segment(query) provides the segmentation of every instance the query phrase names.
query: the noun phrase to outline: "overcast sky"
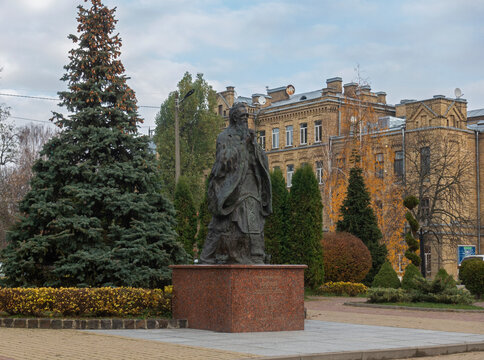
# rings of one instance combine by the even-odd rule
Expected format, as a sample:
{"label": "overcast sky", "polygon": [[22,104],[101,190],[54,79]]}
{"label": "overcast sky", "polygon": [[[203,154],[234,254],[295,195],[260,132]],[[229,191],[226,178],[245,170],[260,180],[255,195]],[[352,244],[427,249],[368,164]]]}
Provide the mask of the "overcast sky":
{"label": "overcast sky", "polygon": [[[324,88],[326,78],[341,76],[345,83],[357,80],[355,68],[359,65],[361,75],[368,81],[374,91],[386,91],[388,103],[397,103],[404,99],[425,99],[437,94],[453,97],[455,87],[461,88],[470,110],[484,108],[484,0],[333,1],[299,0],[278,1],[156,0],[104,0],[107,6],[116,7],[117,29],[123,41],[121,57],[140,105],[158,107],[174,89],[185,72],[202,73],[215,90],[220,91],[232,84],[239,95],[249,96],[254,93],[264,93],[266,85],[272,88],[293,84],[297,93]],[[67,35],[76,31],[76,6],[85,2],[80,0],[0,0],[0,80],[0,93],[53,98],[67,86],[60,79],[63,74],[68,52],[73,46]],[[0,102],[11,106],[11,116],[48,121],[52,110],[66,112],[56,107],[56,101],[9,97],[1,95]],[[153,128],[157,109],[141,107],[139,112],[146,120],[140,131],[146,133],[149,125]],[[18,126],[27,121],[13,118]]]}

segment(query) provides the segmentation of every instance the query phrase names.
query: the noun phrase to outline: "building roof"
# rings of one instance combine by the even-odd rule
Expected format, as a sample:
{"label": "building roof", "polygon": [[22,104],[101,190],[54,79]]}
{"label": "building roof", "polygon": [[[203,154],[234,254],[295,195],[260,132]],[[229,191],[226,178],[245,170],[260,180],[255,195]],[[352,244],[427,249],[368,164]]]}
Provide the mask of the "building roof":
{"label": "building roof", "polygon": [[475,117],[484,116],[484,108],[482,109],[471,110],[467,112],[467,116],[468,118]]}
{"label": "building roof", "polygon": [[322,92],[322,88],[318,90],[295,94],[290,96],[289,99],[278,101],[273,103],[269,106],[266,108],[270,108],[278,106],[292,104],[301,101],[310,100],[315,99],[321,97]]}
{"label": "building roof", "polygon": [[235,99],[234,103],[245,103],[251,106],[253,105],[252,100],[252,98],[240,96],[239,96]]}

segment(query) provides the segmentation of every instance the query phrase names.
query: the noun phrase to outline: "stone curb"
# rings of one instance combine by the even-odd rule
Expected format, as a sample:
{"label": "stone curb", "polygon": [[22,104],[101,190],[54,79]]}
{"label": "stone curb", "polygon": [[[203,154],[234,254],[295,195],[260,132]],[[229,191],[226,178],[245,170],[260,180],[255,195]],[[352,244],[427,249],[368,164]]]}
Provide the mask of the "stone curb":
{"label": "stone curb", "polygon": [[186,320],[166,319],[159,318],[139,319],[106,318],[100,319],[69,319],[47,318],[10,318],[2,317],[0,320],[0,327],[11,328],[49,329],[101,329],[105,330],[116,329],[153,329],[176,328],[187,328],[188,325]]}
{"label": "stone curb", "polygon": [[389,309],[412,310],[420,311],[447,312],[451,312],[474,313],[484,313],[484,310],[476,310],[468,309],[470,310],[462,309],[440,309],[434,308],[412,307],[403,306],[389,305],[385,305],[373,304],[357,302],[348,302],[342,304],[346,306],[363,307],[376,308]]}
{"label": "stone curb", "polygon": [[[404,348],[380,350],[355,351],[341,352],[336,352],[316,354],[293,355],[287,356],[262,357],[257,359],[264,360],[385,360],[431,356],[446,355],[469,352],[484,351],[484,342],[478,342],[476,343],[458,344],[442,345],[422,347]],[[240,360],[249,360],[248,358]]]}

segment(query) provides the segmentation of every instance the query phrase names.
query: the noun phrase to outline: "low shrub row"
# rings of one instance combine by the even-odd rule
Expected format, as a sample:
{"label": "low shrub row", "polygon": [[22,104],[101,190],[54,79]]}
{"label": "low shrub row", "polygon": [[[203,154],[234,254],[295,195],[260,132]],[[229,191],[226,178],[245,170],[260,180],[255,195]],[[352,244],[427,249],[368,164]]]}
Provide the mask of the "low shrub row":
{"label": "low shrub row", "polygon": [[330,294],[342,296],[356,296],[360,294],[365,294],[368,289],[365,285],[360,283],[342,282],[327,282],[322,285],[318,290],[318,294]]}
{"label": "low shrub row", "polygon": [[0,288],[0,312],[5,312],[11,315],[44,316],[114,316],[118,317],[135,316],[169,316],[171,312],[172,287],[168,286],[163,289],[148,289],[125,287],[111,288],[107,287],[103,288]]}
{"label": "low shrub row", "polygon": [[471,294],[467,290],[457,289],[458,288],[447,289],[440,293],[427,293],[422,291],[388,288],[369,288],[367,294],[369,303],[392,303],[425,302],[451,304],[463,304],[468,305],[472,304],[475,300]]}

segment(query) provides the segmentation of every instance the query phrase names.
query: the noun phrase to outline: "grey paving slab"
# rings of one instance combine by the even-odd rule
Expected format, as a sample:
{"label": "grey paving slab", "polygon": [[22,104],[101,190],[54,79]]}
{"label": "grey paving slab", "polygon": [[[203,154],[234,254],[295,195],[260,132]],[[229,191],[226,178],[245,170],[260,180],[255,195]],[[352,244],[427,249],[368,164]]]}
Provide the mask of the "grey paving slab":
{"label": "grey paving slab", "polygon": [[480,342],[484,342],[484,335],[402,328],[364,325],[307,320],[304,331],[241,333],[219,333],[211,331],[191,329],[128,330],[88,330],[89,332],[120,336],[186,345],[248,353],[264,356],[282,356],[315,354],[334,352],[379,350],[415,347],[425,347],[438,345],[465,344]]}

